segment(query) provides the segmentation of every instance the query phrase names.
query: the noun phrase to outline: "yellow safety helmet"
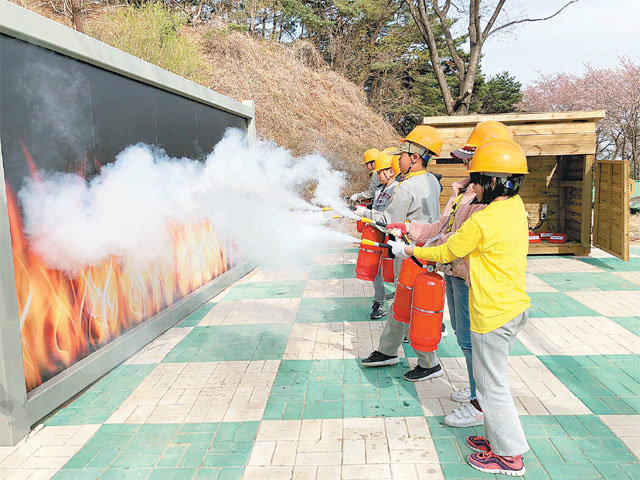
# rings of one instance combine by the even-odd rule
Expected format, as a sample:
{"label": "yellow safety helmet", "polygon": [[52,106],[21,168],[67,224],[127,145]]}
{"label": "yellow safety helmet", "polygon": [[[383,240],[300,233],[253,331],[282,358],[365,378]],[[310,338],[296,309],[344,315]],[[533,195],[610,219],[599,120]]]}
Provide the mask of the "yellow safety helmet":
{"label": "yellow safety helmet", "polygon": [[400,156],[398,155],[394,155],[393,154],[392,159],[391,167],[393,171],[395,176],[398,176],[400,173],[400,169],[399,162]]}
{"label": "yellow safety helmet", "polygon": [[[393,171],[395,176],[399,175],[400,174],[400,170],[399,163],[400,155],[391,155],[391,167]],[[397,151],[399,150],[395,147],[387,147],[381,152],[388,153]]]}
{"label": "yellow safety helmet", "polygon": [[490,141],[497,140],[513,141],[513,135],[511,131],[507,126],[500,122],[494,121],[484,121],[478,123],[471,133],[464,147],[460,149],[450,152],[452,157],[467,160],[471,158],[478,147]]}
{"label": "yellow safety helmet", "polygon": [[[417,125],[404,139],[403,137],[402,142],[409,142],[419,146],[429,151],[431,155],[439,156],[441,152],[443,141],[441,134],[433,127],[425,125]],[[395,153],[399,154],[404,151],[408,153],[414,153],[403,149],[404,145]]]}
{"label": "yellow safety helmet", "polygon": [[470,163],[469,170],[470,173],[503,174],[528,174],[527,160],[524,151],[518,144],[513,141],[501,140],[495,140],[486,143],[478,147]]}
{"label": "yellow safety helmet", "polygon": [[375,160],[374,167],[373,171],[376,172],[387,169],[392,168],[392,156],[385,151],[381,151],[377,156]]}
{"label": "yellow safety helmet", "polygon": [[364,154],[363,160],[362,164],[367,164],[367,163],[375,161],[376,158],[380,151],[374,148],[367,150]]}

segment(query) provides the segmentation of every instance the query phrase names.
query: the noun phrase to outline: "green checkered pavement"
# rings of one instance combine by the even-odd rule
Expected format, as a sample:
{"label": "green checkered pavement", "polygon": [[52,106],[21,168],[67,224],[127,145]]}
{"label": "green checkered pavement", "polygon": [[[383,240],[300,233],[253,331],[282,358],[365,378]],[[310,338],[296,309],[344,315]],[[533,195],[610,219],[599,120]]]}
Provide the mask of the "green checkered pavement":
{"label": "green checkered pavement", "polygon": [[100,478],[200,479],[222,478],[227,479],[240,479],[252,448],[258,428],[258,422],[229,423],[166,424],[129,425],[117,424],[103,425],[91,439],[62,469],[54,478],[59,479]]}
{"label": "green checkered pavement", "polygon": [[[638,460],[618,437],[596,415],[560,416],[531,416],[521,416],[522,425],[531,450],[525,454],[526,479],[569,479],[634,478],[640,471]],[[488,475],[471,469],[466,463],[466,457],[470,452],[464,441],[468,435],[483,435],[482,427],[452,428],[442,424],[442,417],[428,417],[429,425],[443,470],[445,479],[486,479]]]}
{"label": "green checkered pavement", "polygon": [[363,369],[355,358],[348,360],[283,360],[274,383],[265,411],[264,419],[275,420],[344,418],[421,416],[422,410],[414,385],[401,379],[408,368],[405,362],[383,369]]}
{"label": "green checkered pavement", "polygon": [[[196,310],[130,360],[109,373],[45,420],[41,442],[61,457],[49,476],[58,479],[244,479],[421,478],[469,479],[490,477],[471,469],[465,462],[470,451],[463,443],[468,434],[482,434],[482,428],[456,429],[444,426],[441,419],[457,405],[448,398],[452,390],[466,386],[464,358],[446,314],[448,333],[437,350],[446,374],[438,378],[413,385],[401,376],[415,364],[415,354],[408,343],[399,349],[400,363],[386,368],[363,369],[358,361],[376,348],[386,317],[371,322],[372,285],[355,279],[356,248],[329,252],[291,278],[291,273],[257,270]],[[562,272],[555,266],[556,256],[534,257],[531,318],[510,351],[510,379],[514,397],[531,449],[525,456],[526,479],[640,479],[640,306],[640,284],[634,281],[634,271],[640,276],[640,249],[628,264],[601,254],[586,258],[562,257]],[[26,456],[22,466],[3,467],[3,453],[0,448],[0,479],[5,472],[25,477],[28,465],[38,465],[38,458]],[[71,447],[59,448],[63,437],[85,427],[91,433]]]}

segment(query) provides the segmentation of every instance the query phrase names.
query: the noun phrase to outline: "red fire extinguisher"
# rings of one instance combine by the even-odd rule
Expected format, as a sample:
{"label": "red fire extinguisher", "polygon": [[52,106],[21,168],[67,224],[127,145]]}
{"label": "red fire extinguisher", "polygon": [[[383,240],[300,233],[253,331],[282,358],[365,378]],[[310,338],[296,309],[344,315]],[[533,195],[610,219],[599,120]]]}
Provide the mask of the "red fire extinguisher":
{"label": "red fire extinguisher", "polygon": [[[393,283],[395,279],[394,272],[394,260],[391,256],[391,252],[389,248],[385,248],[383,251],[382,260],[382,271],[383,281],[389,283]],[[385,243],[387,243],[389,238],[387,235],[385,238]]]}
{"label": "red fire extinguisher", "polygon": [[399,321],[405,323],[410,323],[412,295],[413,288],[416,278],[425,270],[416,264],[412,258],[408,258],[403,261],[401,267],[398,280],[393,307],[394,318]]}
{"label": "red fire extinguisher", "polygon": [[[382,252],[383,248],[378,246],[363,245],[361,242],[359,249],[355,270],[357,278],[361,280],[374,281],[377,275],[379,270]],[[382,242],[384,238],[384,234],[379,230],[375,228],[372,225],[368,224],[364,226],[362,234],[362,240],[367,240],[378,243]]]}
{"label": "red fire extinguisher", "polygon": [[434,271],[433,266],[431,265],[415,279],[413,289],[410,321],[409,338],[411,346],[418,351],[431,352],[436,350],[441,339],[441,329],[443,316],[446,288],[444,279]]}

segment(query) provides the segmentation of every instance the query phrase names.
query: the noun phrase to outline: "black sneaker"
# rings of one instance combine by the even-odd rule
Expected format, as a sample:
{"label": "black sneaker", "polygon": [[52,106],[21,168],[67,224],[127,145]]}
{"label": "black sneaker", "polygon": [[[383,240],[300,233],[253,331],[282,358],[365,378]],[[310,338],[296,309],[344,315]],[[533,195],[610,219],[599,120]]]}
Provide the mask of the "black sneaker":
{"label": "black sneaker", "polygon": [[440,376],[444,373],[440,364],[436,366],[431,368],[424,368],[418,365],[413,369],[408,372],[403,376],[405,380],[413,382],[417,382],[426,380],[431,378],[435,378]]}
{"label": "black sneaker", "polygon": [[447,336],[448,334],[448,332],[446,328],[444,323],[442,323],[441,332],[441,338],[443,338]]}
{"label": "black sneaker", "polygon": [[409,339],[405,336],[403,339],[403,343],[409,343]]}
{"label": "black sneaker", "polygon": [[381,303],[375,302],[373,304],[371,315],[370,314],[370,319],[379,319],[384,316],[385,316],[387,312],[386,311]]}
{"label": "black sneaker", "polygon": [[389,356],[382,353],[378,351],[374,351],[365,359],[361,360],[361,365],[368,367],[373,367],[394,365],[400,361],[398,356]]}

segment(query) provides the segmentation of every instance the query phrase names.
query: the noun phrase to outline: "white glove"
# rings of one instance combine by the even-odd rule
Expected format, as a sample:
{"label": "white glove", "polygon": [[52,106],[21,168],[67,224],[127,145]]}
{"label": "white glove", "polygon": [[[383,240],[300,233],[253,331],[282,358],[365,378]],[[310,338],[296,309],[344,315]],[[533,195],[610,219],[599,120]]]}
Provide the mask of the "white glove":
{"label": "white glove", "polygon": [[401,238],[402,234],[402,231],[399,229],[389,229],[391,230],[387,230],[389,234],[395,237],[396,238]]}
{"label": "white glove", "polygon": [[357,203],[359,200],[359,193],[355,193],[357,194],[353,194],[350,198],[350,202],[353,204]]}
{"label": "white glove", "polygon": [[369,217],[367,208],[362,206],[357,206],[354,212],[356,216],[361,217]]}
{"label": "white glove", "polygon": [[391,246],[393,255],[398,258],[400,259],[404,259],[409,258],[409,257],[410,256],[405,253],[405,247],[407,246],[404,242],[398,241],[388,241],[388,244]]}

